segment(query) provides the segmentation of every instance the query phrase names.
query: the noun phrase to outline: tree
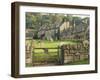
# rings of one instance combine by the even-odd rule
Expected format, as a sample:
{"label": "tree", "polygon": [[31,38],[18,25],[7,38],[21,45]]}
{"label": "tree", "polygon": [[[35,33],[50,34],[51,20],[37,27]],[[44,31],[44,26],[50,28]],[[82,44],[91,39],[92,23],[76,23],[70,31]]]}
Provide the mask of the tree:
{"label": "tree", "polygon": [[32,16],[32,13],[26,13],[26,28],[29,28],[34,29],[35,28],[35,24],[34,23],[36,22],[36,18],[33,14]]}

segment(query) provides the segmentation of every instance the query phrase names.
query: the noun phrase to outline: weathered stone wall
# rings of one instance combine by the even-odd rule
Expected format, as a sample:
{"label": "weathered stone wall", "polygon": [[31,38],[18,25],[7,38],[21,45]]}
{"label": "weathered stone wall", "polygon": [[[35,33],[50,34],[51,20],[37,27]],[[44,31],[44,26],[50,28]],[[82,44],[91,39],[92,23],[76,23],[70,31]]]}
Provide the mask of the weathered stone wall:
{"label": "weathered stone wall", "polygon": [[62,60],[62,64],[67,63],[73,62],[86,59],[89,59],[89,51],[88,47],[86,48],[81,44],[76,44],[68,45],[70,44],[66,45],[63,45],[61,48]]}

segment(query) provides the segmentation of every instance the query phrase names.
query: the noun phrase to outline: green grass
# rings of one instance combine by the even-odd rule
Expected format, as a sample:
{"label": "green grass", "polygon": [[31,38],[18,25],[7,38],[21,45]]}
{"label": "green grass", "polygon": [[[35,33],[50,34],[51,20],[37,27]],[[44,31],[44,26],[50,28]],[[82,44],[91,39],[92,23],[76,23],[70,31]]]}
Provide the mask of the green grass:
{"label": "green grass", "polygon": [[30,64],[26,63],[26,67],[32,67],[32,64]]}
{"label": "green grass", "polygon": [[33,61],[57,61],[58,59],[57,55],[38,55],[40,56],[36,55],[33,57]]}
{"label": "green grass", "polygon": [[[34,49],[34,52],[37,53],[44,53],[44,50],[42,49]],[[48,49],[49,54],[50,53],[59,51],[56,49]]]}
{"label": "green grass", "polygon": [[74,65],[85,64],[89,64],[89,60],[88,59],[84,59],[84,60],[77,61],[75,62],[71,62],[64,65]]}
{"label": "green grass", "polygon": [[42,61],[46,60],[47,61],[53,60],[51,61],[56,60],[58,59],[58,55],[57,50],[56,48],[54,52],[53,50],[51,51],[49,50],[48,54],[44,53],[44,51],[42,49],[40,50],[35,49],[33,54],[33,58],[35,58],[35,60]]}
{"label": "green grass", "polygon": [[[40,48],[41,46],[39,45],[42,45],[43,48],[54,48],[59,46],[63,44],[73,44],[77,43],[69,40],[67,41],[68,40],[60,41],[53,41],[41,40],[34,40],[33,42],[34,44],[35,49],[36,48]],[[31,43],[31,40],[26,40],[26,42]]]}

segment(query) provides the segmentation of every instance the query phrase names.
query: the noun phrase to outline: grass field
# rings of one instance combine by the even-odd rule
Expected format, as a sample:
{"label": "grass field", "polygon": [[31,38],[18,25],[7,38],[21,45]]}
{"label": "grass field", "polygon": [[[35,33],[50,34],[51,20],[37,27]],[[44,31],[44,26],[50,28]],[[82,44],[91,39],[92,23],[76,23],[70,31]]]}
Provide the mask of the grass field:
{"label": "grass field", "polygon": [[85,64],[89,64],[89,60],[87,59],[82,60],[78,61],[65,64],[66,65],[74,65]]}
{"label": "grass field", "polygon": [[[48,48],[54,48],[64,44],[76,44],[76,42],[68,40],[62,41],[53,41],[41,40],[25,40],[27,41],[25,42],[30,44],[32,42],[33,43],[35,48],[41,48],[39,47]],[[42,45],[42,46],[41,47],[41,45]]]}

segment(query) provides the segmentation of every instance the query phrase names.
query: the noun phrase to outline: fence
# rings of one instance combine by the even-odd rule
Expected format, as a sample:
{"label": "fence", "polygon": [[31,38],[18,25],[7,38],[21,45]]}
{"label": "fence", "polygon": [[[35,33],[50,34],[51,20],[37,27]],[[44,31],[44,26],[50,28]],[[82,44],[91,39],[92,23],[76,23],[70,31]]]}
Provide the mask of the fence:
{"label": "fence", "polygon": [[59,48],[32,48],[31,45],[27,45],[25,51],[26,49],[26,59],[25,63],[26,61],[26,66],[29,65],[33,66],[37,66],[42,65],[40,66],[45,65],[57,65],[59,62]]}
{"label": "fence", "polygon": [[86,59],[90,60],[89,59],[89,45],[84,46],[81,44],[67,44],[60,47],[54,48],[37,48],[31,49],[30,45],[29,47],[26,47],[26,62],[27,64],[31,64],[32,66],[47,65],[61,65],[69,63],[78,61]]}
{"label": "fence", "polygon": [[33,56],[32,60],[32,64],[33,66],[46,65],[57,65],[59,62],[59,48],[34,48]]}

